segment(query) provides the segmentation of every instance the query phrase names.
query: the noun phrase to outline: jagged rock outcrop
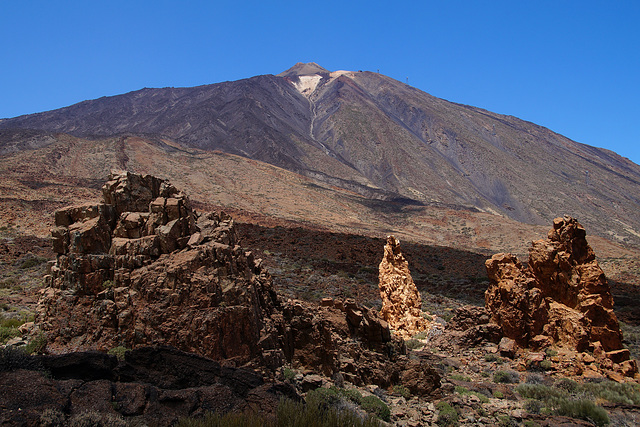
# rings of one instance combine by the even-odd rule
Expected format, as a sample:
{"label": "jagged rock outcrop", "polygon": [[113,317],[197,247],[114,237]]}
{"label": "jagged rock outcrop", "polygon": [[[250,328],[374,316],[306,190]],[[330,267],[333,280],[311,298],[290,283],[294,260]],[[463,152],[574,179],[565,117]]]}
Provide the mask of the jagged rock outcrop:
{"label": "jagged rock outcrop", "polygon": [[213,213],[197,218],[186,196],[171,185],[155,177],[122,173],[113,175],[103,188],[103,204],[65,208],[56,212],[56,227],[53,231],[54,247],[58,253],[38,306],[36,322],[49,339],[49,349],[56,352],[65,349],[109,349],[117,346],[134,347],[155,344],[167,344],[214,359],[231,360],[240,365],[251,362],[261,366],[276,367],[284,363],[283,344],[277,340],[283,336],[284,325],[277,309],[278,302],[269,277],[250,253],[242,250],[238,244],[232,219],[224,214]]}
{"label": "jagged rock outcrop", "polygon": [[578,352],[591,351],[601,356],[603,366],[632,375],[637,371],[636,362],[629,359],[629,351],[622,347],[622,336],[617,319],[613,311],[613,301],[606,278],[585,238],[586,232],[576,219],[567,216],[555,219],[547,238],[533,242],[529,252],[529,266],[524,266],[512,254],[497,254],[485,263],[491,284],[485,295],[487,309],[491,312],[492,319],[502,327],[504,335],[514,340],[521,347],[541,348],[554,344],[574,349]]}
{"label": "jagged rock outcrop", "polygon": [[424,316],[421,308],[422,304],[420,295],[409,271],[408,263],[400,251],[400,242],[393,236],[387,236],[387,243],[384,248],[384,255],[379,267],[379,286],[382,303],[380,315],[397,335],[406,339],[420,332],[428,331],[432,325]]}
{"label": "jagged rock outcrop", "polygon": [[118,346],[138,348],[150,345],[166,345],[223,362],[227,366],[244,366],[258,369],[272,378],[286,362],[303,371],[320,373],[330,377],[339,375],[355,384],[376,384],[386,387],[402,382],[408,367],[415,377],[423,379],[414,388],[415,394],[429,394],[439,387],[439,376],[428,364],[411,362],[406,357],[403,341],[391,334],[387,322],[374,310],[361,306],[354,300],[324,302],[323,306],[294,300],[282,302],[274,290],[269,274],[253,256],[240,247],[233,220],[223,213],[196,214],[191,208],[188,197],[166,182],[150,176],[121,173],[113,175],[103,189],[103,203],[66,208],[56,212],[56,227],[53,231],[57,260],[51,267],[37,308],[36,325],[48,338],[47,350],[56,353],[83,350],[108,350]]}

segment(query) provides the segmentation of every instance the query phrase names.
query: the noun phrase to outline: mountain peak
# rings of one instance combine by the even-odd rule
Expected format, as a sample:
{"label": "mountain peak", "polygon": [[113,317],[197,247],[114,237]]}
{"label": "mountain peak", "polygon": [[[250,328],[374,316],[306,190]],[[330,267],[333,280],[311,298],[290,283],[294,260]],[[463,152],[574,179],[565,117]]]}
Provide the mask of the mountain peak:
{"label": "mountain peak", "polygon": [[329,71],[314,62],[305,63],[299,62],[294,65],[294,66],[276,76],[284,77],[319,74],[322,73],[329,73]]}

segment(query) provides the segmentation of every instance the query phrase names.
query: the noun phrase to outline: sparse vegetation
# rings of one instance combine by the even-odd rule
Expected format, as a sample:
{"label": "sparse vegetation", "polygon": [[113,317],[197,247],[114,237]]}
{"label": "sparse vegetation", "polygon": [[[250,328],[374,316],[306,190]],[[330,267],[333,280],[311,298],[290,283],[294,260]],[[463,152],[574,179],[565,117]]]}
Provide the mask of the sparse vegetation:
{"label": "sparse vegetation", "polygon": [[494,373],[493,378],[494,382],[499,383],[518,383],[520,380],[519,373],[511,370],[499,370]]}
{"label": "sparse vegetation", "polygon": [[391,387],[391,393],[401,396],[407,400],[411,397],[411,393],[410,392],[405,386],[401,385],[395,385]]}
{"label": "sparse vegetation", "polygon": [[102,284],[102,288],[105,289],[109,289],[114,287],[115,286],[115,282],[112,280],[105,280]]}
{"label": "sparse vegetation", "polygon": [[26,345],[24,351],[28,354],[38,354],[43,352],[46,347],[47,343],[47,338],[44,333],[40,333]]}
{"label": "sparse vegetation", "polygon": [[285,381],[292,382],[294,379],[296,374],[295,371],[288,367],[284,367],[283,370],[283,376],[285,380]]}
{"label": "sparse vegetation", "polygon": [[124,361],[125,359],[125,353],[131,349],[129,349],[123,346],[118,346],[111,349],[107,352],[110,355],[115,355],[119,361]]}
{"label": "sparse vegetation", "polygon": [[414,350],[420,348],[424,346],[424,343],[417,339],[410,339],[405,341],[405,345],[408,350]]}
{"label": "sparse vegetation", "polygon": [[462,374],[456,373],[454,373],[450,375],[450,379],[454,380],[467,382],[471,382],[471,378],[468,376]]}
{"label": "sparse vegetation", "polygon": [[438,412],[438,417],[437,424],[440,426],[457,426],[459,419],[459,415],[456,409],[447,402],[445,401],[440,401],[436,404],[436,408]]}
{"label": "sparse vegetation", "polygon": [[26,259],[21,263],[19,268],[23,270],[31,268],[39,265],[47,261],[47,259],[42,257],[37,256],[33,256]]}
{"label": "sparse vegetation", "polygon": [[489,353],[484,356],[484,360],[487,362],[491,363],[492,362],[502,363],[503,361],[500,357],[495,354],[491,353]]}
{"label": "sparse vegetation", "polygon": [[[594,389],[593,384],[582,384],[575,383],[570,380],[563,379],[557,382],[554,387],[538,384],[521,384],[516,387],[516,391],[522,396],[531,400],[525,404],[525,409],[535,413],[546,410],[556,414],[590,421],[599,426],[609,424],[609,418],[605,410],[586,397],[591,393],[606,400],[603,396],[616,387],[611,384],[626,385],[609,382],[604,386],[597,385]],[[638,391],[632,388],[621,388],[622,393],[611,393],[610,397],[612,402],[625,395],[632,396]]]}

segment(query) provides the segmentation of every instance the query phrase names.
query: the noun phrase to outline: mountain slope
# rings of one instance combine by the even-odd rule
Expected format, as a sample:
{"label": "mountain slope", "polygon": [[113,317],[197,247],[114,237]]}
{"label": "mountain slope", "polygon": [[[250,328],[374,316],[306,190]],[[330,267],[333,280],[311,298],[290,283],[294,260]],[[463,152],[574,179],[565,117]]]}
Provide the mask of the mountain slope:
{"label": "mountain slope", "polygon": [[[314,63],[298,64],[277,76],[270,75],[192,88],[145,89],[127,94],[84,102],[57,110],[0,121],[0,153],[47,145],[51,133],[60,132],[83,138],[109,137],[132,134],[163,140],[174,146],[208,151],[218,150],[265,162],[374,199],[413,201],[414,204],[460,206],[503,215],[519,221],[535,224],[546,224],[554,217],[567,213],[577,217],[589,230],[624,241],[640,243],[640,218],[637,213],[640,206],[640,167],[612,152],[577,143],[540,126],[511,117],[439,99],[380,74],[368,72],[328,71]],[[25,134],[30,131],[30,143],[16,136]]]}

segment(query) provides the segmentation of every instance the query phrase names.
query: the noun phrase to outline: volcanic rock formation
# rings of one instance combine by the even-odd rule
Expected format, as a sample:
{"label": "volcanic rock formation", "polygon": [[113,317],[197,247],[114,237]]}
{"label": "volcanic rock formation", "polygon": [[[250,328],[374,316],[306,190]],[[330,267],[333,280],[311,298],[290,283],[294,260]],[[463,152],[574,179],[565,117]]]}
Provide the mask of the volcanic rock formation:
{"label": "volcanic rock formation", "polygon": [[286,363],[301,370],[341,377],[355,384],[376,384],[387,387],[406,380],[407,371],[421,380],[409,387],[414,394],[429,394],[439,387],[439,376],[427,363],[407,360],[402,340],[391,335],[388,325],[375,310],[360,306],[355,300],[340,301],[326,300],[322,306],[295,300],[281,301],[274,289],[269,274],[254,257],[239,246],[233,220],[223,213],[196,214],[190,206],[188,197],[166,182],[150,176],[125,173],[114,174],[103,188],[103,203],[65,208],[56,212],[56,227],[53,232],[57,260],[51,267],[37,308],[36,325],[48,340],[47,351],[107,350],[119,346],[138,348],[151,345],[166,345],[223,362],[228,366],[245,366],[259,369],[269,377]]}
{"label": "volcanic rock formation", "polygon": [[154,177],[123,173],[113,175],[103,189],[104,203],[61,209],[56,212],[56,227],[53,231],[53,245],[59,255],[46,280],[47,285],[39,302],[37,322],[50,341],[49,349],[108,349],[118,346],[134,347],[155,344],[167,344],[214,359],[231,359],[242,365],[255,360],[261,365],[278,366],[284,361],[283,345],[276,340],[284,326],[280,317],[275,316],[277,301],[269,279],[250,254],[239,247],[231,218],[222,213],[201,217],[198,222],[186,196],[167,183]]}
{"label": "volcanic rock formation", "polygon": [[631,376],[637,371],[635,360],[629,360],[629,351],[622,346],[622,336],[617,319],[613,311],[613,301],[606,278],[585,238],[585,230],[576,219],[566,216],[554,220],[552,229],[548,234],[548,238],[533,242],[529,252],[529,262],[526,268],[511,254],[497,254],[485,262],[491,284],[485,293],[486,306],[492,315],[493,320],[502,327],[504,335],[514,340],[520,347],[542,348],[553,344],[573,349],[579,352],[592,351],[602,359],[601,365]]}
{"label": "volcanic rock formation", "polygon": [[387,243],[384,248],[384,255],[379,267],[379,286],[382,303],[382,307],[380,311],[380,316],[387,321],[396,334],[401,337],[407,339],[420,332],[428,331],[431,325],[423,315],[421,308],[422,303],[420,295],[409,271],[408,263],[400,251],[400,242],[393,236],[388,236]]}

